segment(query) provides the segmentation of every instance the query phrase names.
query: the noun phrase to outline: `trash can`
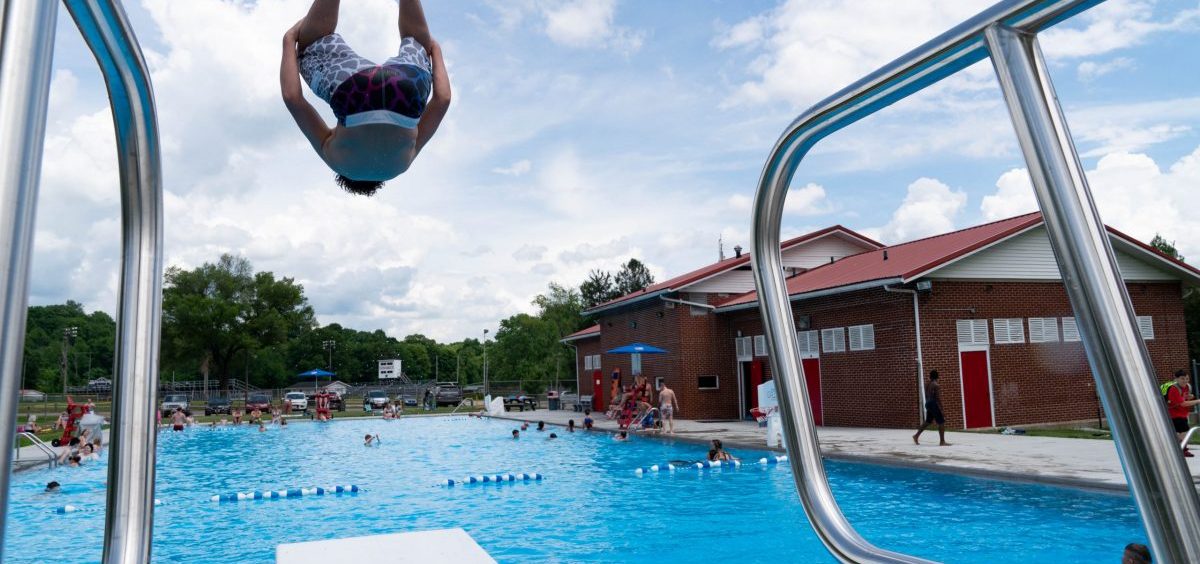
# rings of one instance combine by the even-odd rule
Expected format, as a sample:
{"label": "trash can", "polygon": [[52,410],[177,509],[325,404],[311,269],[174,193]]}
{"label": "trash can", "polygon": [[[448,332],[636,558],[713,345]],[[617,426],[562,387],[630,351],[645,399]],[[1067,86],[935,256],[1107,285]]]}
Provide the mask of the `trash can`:
{"label": "trash can", "polygon": [[548,410],[554,411],[555,410],[560,410],[560,400],[559,395],[557,391],[551,391],[547,393]]}

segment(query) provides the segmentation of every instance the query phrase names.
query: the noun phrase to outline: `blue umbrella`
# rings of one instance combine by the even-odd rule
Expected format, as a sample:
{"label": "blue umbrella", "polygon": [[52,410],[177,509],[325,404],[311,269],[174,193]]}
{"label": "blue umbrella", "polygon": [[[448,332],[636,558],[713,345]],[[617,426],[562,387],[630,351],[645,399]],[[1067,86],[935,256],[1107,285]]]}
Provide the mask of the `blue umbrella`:
{"label": "blue umbrella", "polygon": [[297,375],[306,378],[310,377],[314,378],[314,390],[317,386],[317,379],[324,377],[332,377],[336,374],[322,369],[314,369]]}
{"label": "blue umbrella", "polygon": [[336,374],[322,369],[314,369],[297,375],[300,377],[328,377],[333,376]]}
{"label": "blue umbrella", "polygon": [[642,343],[636,342],[631,344],[615,348],[607,351],[610,354],[659,354],[666,353],[666,350]]}

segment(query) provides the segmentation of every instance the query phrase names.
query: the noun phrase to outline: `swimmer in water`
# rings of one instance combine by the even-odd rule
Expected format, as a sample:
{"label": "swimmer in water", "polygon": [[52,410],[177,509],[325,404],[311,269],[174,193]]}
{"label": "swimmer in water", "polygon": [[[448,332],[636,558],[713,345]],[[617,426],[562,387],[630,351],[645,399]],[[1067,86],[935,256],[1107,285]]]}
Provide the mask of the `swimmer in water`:
{"label": "swimmer in water", "polygon": [[364,438],[364,446],[371,446],[376,445],[376,446],[380,444],[380,439],[378,435],[367,434]]}
{"label": "swimmer in water", "polygon": [[519,430],[515,429],[513,429],[511,435],[513,440],[519,439]]}

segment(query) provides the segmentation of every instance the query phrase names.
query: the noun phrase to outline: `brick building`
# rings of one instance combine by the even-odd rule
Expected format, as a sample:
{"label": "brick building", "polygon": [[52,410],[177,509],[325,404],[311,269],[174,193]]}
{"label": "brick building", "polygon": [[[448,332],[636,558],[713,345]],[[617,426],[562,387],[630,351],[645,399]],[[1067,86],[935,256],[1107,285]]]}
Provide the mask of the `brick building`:
{"label": "brick building", "polygon": [[[943,403],[950,427],[985,427],[1095,418],[1099,405],[1074,319],[1040,215],[1033,213],[887,248],[839,225],[784,242],[782,249],[807,386],[818,424],[838,426],[909,427],[919,422],[923,400],[922,374],[935,369],[941,374]],[[596,406],[610,402],[613,379],[627,385],[636,370],[675,389],[680,399],[682,417],[693,419],[743,419],[756,404],[756,386],[772,377],[747,255],[738,255],[588,310],[599,323],[563,340],[577,347],[580,394],[594,394]],[[1159,378],[1187,365],[1188,356],[1182,294],[1200,285],[1200,271],[1166,256],[1111,228],[1110,239]],[[643,342],[669,351],[639,358],[603,352],[633,342]]]}

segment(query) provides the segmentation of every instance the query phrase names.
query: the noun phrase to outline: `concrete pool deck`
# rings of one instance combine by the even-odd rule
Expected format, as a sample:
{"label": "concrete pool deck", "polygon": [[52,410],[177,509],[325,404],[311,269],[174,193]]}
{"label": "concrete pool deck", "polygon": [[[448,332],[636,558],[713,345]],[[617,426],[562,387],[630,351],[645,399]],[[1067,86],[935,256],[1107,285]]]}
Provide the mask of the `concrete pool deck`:
{"label": "concrete pool deck", "polygon": [[[911,429],[885,429],[821,427],[818,431],[824,456],[830,459],[890,465],[1008,480],[1031,482],[1127,493],[1129,488],[1112,440],[1059,438],[960,432],[947,433],[947,440],[952,446],[938,447],[936,430],[922,434],[922,445],[913,445]],[[738,447],[765,449],[765,431],[754,422],[738,421],[694,421],[676,419],[674,435],[649,435],[656,438],[704,443],[713,438],[720,439],[735,454]],[[565,426],[571,418],[580,426],[583,418],[582,412],[537,410],[524,412],[507,412],[504,417],[494,418]],[[594,415],[596,429],[612,432],[617,430],[617,421]],[[1200,457],[1185,459],[1195,484],[1200,484]]]}

